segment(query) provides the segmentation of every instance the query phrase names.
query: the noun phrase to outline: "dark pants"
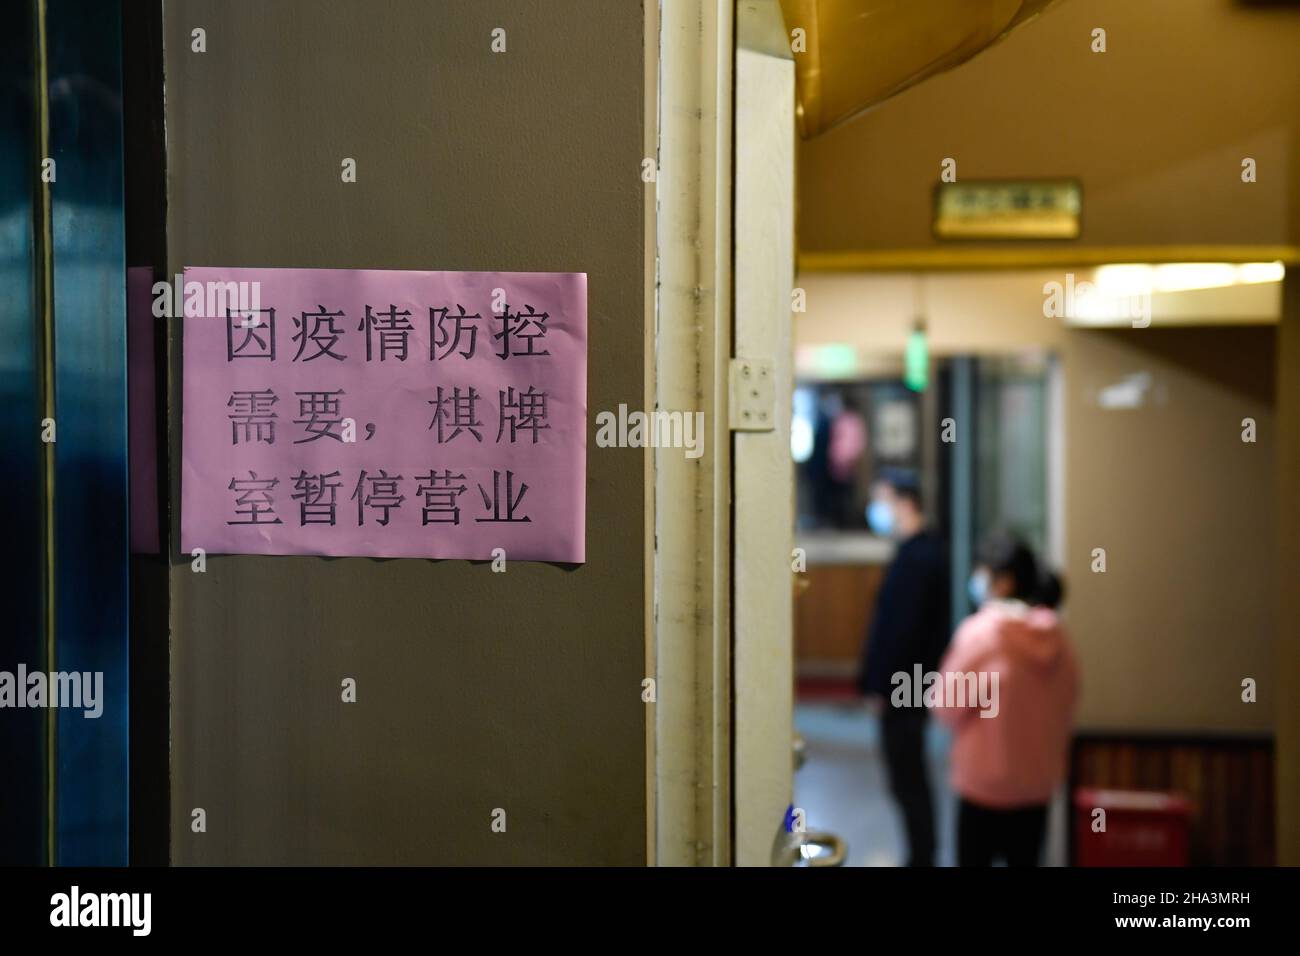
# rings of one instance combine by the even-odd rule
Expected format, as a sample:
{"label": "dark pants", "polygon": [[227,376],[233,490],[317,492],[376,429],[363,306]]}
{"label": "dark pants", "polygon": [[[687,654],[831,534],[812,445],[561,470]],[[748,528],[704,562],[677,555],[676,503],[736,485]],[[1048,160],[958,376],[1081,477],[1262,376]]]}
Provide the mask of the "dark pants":
{"label": "dark pants", "polygon": [[932,866],[934,862],[934,824],[931,794],[926,774],[924,753],[925,731],[927,715],[924,709],[885,708],[881,720],[882,736],[891,792],[903,815],[908,844],[907,866]]}
{"label": "dark pants", "polygon": [[1048,807],[1044,805],[1010,809],[996,809],[981,806],[962,799],[960,803],[958,822],[958,865],[964,867],[984,867],[992,865],[995,859],[1002,858],[1009,867],[1038,866],[1045,833]]}

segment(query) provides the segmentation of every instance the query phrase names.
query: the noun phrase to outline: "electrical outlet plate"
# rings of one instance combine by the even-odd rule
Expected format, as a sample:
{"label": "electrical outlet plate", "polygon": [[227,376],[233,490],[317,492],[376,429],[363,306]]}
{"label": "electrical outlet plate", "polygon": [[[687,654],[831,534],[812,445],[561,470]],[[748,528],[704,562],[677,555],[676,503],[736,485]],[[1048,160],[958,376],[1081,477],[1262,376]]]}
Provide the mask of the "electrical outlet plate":
{"label": "electrical outlet plate", "polygon": [[730,360],[730,383],[729,423],[732,430],[761,432],[774,430],[776,422],[774,364],[771,359],[734,358]]}

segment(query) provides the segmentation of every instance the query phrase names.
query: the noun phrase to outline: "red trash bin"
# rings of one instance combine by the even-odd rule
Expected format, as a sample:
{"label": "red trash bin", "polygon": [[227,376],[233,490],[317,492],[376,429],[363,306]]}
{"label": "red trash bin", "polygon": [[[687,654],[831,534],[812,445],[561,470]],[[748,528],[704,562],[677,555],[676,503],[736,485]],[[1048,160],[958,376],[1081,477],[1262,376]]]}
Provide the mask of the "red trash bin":
{"label": "red trash bin", "polygon": [[[1074,793],[1075,826],[1075,864],[1081,866],[1189,866],[1190,803],[1177,793],[1114,790],[1080,787]],[[1105,811],[1105,831],[1094,831],[1094,812],[1097,808]]]}

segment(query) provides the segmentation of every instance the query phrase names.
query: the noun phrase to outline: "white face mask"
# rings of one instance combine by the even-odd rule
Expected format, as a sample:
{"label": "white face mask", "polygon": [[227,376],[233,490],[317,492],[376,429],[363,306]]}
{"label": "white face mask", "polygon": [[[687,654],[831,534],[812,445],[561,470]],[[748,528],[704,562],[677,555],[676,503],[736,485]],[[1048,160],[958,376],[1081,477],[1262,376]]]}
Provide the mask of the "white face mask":
{"label": "white face mask", "polygon": [[983,605],[988,598],[989,590],[989,575],[987,571],[982,569],[977,569],[971,575],[968,582],[968,595],[973,603],[977,608]]}

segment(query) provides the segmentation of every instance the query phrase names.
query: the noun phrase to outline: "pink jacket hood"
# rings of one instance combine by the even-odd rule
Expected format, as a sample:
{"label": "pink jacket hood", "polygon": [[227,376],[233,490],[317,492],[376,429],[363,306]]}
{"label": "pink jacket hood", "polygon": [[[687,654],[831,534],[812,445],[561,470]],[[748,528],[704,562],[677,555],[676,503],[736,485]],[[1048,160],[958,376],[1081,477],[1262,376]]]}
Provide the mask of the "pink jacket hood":
{"label": "pink jacket hood", "polygon": [[987,604],[969,620],[973,621],[981,615],[988,615],[988,625],[981,640],[972,641],[967,667],[977,667],[1000,654],[1030,667],[1048,670],[1060,665],[1069,651],[1069,646],[1058,615],[1050,609],[1039,607],[1031,608],[1017,602],[995,602]]}

